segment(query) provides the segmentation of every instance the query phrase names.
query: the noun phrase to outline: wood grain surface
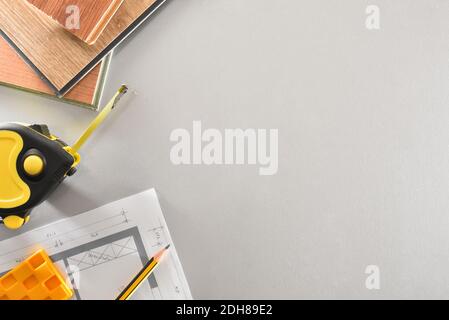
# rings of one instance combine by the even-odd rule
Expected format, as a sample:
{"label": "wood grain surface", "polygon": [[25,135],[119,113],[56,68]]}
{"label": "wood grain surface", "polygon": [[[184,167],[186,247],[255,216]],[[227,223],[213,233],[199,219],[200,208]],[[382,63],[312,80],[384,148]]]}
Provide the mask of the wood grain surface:
{"label": "wood grain surface", "polygon": [[[26,0],[42,11],[57,21],[70,32],[88,44],[93,44],[98,38],[111,19],[117,11],[124,0],[38,0]],[[70,23],[67,25],[67,21],[72,22],[77,16],[79,12],[79,29],[73,27]],[[79,11],[75,14],[71,6],[76,6]]]}
{"label": "wood grain surface", "polygon": [[157,0],[125,0],[123,4],[94,45],[88,45],[65,30],[62,26],[25,0],[0,0],[0,28],[4,34],[28,59],[57,90],[62,90],[91,63],[118,37],[137,19],[147,11]]}
{"label": "wood grain surface", "polygon": [[[54,96],[54,94],[47,84],[43,82],[30,66],[28,66],[8,43],[0,37],[0,84],[13,87],[32,92]],[[100,74],[101,64],[99,64],[83,79],[70,91],[66,95],[63,99],[83,104],[90,106],[93,106]]]}

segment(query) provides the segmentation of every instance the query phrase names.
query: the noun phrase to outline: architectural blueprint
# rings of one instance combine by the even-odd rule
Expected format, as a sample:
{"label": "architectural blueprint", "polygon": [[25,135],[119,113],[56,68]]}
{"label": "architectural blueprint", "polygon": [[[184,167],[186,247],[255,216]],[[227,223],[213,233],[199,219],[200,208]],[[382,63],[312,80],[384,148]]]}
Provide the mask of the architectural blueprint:
{"label": "architectural blueprint", "polygon": [[155,190],[153,189],[117,201],[85,213],[44,226],[7,240],[0,242],[0,273],[6,272],[38,249],[43,247],[67,277],[67,281],[74,290],[74,299],[115,299],[153,254],[166,245],[171,244],[170,249],[156,270],[134,295],[132,299],[188,299],[192,298],[182,267],[162,213]]}

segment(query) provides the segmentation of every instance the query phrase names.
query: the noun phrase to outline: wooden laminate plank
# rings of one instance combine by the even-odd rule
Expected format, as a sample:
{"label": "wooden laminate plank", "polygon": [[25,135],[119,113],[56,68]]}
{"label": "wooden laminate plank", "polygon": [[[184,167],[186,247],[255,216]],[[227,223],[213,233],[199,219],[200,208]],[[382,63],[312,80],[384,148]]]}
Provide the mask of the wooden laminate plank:
{"label": "wooden laminate plank", "polygon": [[25,0],[0,0],[0,27],[2,34],[17,50],[49,83],[58,94],[64,94],[87,72],[102,58],[109,52],[148,16],[166,0],[125,0],[120,8],[94,45],[89,46],[69,33],[57,22],[53,20]]}
{"label": "wooden laminate plank", "polygon": [[[6,41],[0,37],[0,84],[44,95],[55,96],[47,84],[41,80],[31,67],[27,65],[15,51],[14,49],[10,47]],[[70,102],[87,106],[93,108],[97,107],[96,96],[99,90],[101,90],[100,86],[102,66],[103,62],[98,65],[89,73],[71,90],[66,94],[63,100]]]}
{"label": "wooden laminate plank", "polygon": [[80,39],[89,44],[93,44],[98,38],[111,19],[117,11],[123,2],[123,0],[36,0],[26,0],[52,18],[60,23],[61,25]]}

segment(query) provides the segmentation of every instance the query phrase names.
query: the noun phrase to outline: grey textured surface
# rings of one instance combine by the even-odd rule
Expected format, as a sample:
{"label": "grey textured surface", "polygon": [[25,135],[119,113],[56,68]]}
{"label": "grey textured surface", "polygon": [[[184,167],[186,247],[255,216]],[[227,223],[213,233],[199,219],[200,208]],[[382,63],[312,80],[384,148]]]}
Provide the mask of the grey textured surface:
{"label": "grey textured surface", "polygon": [[[449,298],[449,59],[449,2],[441,0],[414,1],[304,0],[171,0],[155,17],[116,50],[106,91],[109,97],[123,81],[132,89],[115,114],[83,150],[83,162],[77,175],[66,182],[47,203],[37,209],[27,229],[82,212],[151,187],[156,188],[195,298]],[[192,120],[200,120],[208,128],[279,128],[279,173],[274,176],[259,176],[255,166],[174,166],[170,161],[170,132],[177,128],[192,128]],[[94,116],[92,112],[6,88],[0,88],[0,121],[47,122],[54,132],[72,142]],[[368,4],[377,4],[381,11],[381,30],[371,32],[365,28],[365,9]],[[373,292],[365,288],[365,266],[377,264],[381,271],[381,289]],[[2,230],[2,237],[12,235]]]}

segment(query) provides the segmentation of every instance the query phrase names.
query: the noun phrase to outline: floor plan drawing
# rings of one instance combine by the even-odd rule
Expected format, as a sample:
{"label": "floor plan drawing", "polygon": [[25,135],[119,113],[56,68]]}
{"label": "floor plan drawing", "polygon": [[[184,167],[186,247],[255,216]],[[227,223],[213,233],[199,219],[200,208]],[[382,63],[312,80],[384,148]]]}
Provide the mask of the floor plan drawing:
{"label": "floor plan drawing", "polygon": [[[69,219],[65,219],[7,240],[0,242],[0,272],[6,272],[38,248],[44,248],[55,262],[67,276],[67,281],[74,289],[74,299],[115,299],[153,254],[167,244],[171,244],[171,248],[159,267],[139,289],[132,299],[188,299],[192,298],[184,273],[166,225],[154,189],[145,192],[123,199]],[[33,244],[39,242],[39,247]]]}

